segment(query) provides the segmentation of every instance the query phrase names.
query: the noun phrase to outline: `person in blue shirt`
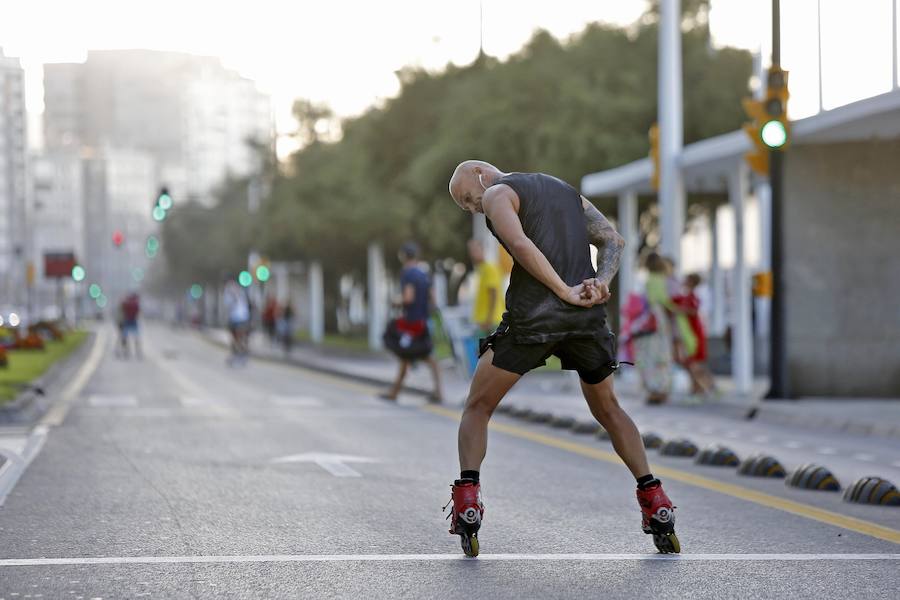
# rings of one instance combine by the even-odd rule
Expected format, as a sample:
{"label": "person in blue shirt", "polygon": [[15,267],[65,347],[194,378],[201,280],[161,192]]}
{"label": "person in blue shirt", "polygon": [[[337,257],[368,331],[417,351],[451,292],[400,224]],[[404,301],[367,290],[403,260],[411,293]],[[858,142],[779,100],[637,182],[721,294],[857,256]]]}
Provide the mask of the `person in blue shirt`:
{"label": "person in blue shirt", "polygon": [[417,360],[421,360],[427,363],[432,371],[434,388],[429,399],[434,402],[442,402],[442,397],[439,368],[432,354],[432,346],[428,324],[428,319],[433,300],[433,291],[429,275],[418,266],[419,250],[415,243],[407,242],[401,249],[399,257],[403,264],[400,280],[402,296],[402,317],[396,320],[394,324],[400,337],[399,346],[407,347],[408,351],[397,353],[400,363],[396,379],[391,389],[380,396],[385,399],[396,400],[411,363]]}

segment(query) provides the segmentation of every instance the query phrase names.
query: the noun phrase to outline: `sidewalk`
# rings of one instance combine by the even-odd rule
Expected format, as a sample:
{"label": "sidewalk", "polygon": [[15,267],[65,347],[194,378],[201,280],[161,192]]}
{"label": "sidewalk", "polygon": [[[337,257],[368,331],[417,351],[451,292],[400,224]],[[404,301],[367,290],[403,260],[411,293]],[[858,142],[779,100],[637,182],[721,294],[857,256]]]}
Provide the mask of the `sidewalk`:
{"label": "sidewalk", "polygon": [[[755,407],[755,422],[803,428],[813,432],[847,433],[862,436],[876,436],[900,440],[900,399],[809,399],[760,402],[730,393],[727,377],[720,382],[724,393],[719,400],[697,403],[676,394],[668,405],[650,407],[644,403],[636,371],[625,366],[616,376],[616,388],[619,401],[637,423],[652,415],[654,423],[669,418],[678,421],[694,417],[747,423],[747,413]],[[388,387],[394,379],[397,366],[396,360],[387,353],[357,353],[305,345],[296,345],[290,355],[286,357],[280,348],[272,346],[260,335],[254,335],[250,342],[253,355],[291,363]],[[503,403],[510,406],[527,408],[537,412],[548,412],[557,417],[590,420],[591,416],[580,393],[577,374],[564,371],[540,371],[531,373],[515,386]],[[442,373],[445,405],[461,407],[468,392],[469,381],[451,364],[445,364]],[[418,365],[411,370],[406,379],[405,392],[423,395],[431,392],[431,374],[425,365]],[[208,330],[207,335],[219,345],[228,344],[229,334],[223,330]],[[756,381],[754,396],[759,398],[765,388],[764,381]]]}

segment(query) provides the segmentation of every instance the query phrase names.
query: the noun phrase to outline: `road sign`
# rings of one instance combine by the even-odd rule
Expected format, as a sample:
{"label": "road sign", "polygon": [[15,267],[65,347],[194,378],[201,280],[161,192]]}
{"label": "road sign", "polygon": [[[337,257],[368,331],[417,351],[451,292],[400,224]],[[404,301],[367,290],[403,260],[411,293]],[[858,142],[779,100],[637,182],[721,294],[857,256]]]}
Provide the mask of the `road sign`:
{"label": "road sign", "polygon": [[74,252],[47,252],[43,254],[44,262],[44,276],[47,278],[62,278],[72,276],[73,268],[77,265]]}

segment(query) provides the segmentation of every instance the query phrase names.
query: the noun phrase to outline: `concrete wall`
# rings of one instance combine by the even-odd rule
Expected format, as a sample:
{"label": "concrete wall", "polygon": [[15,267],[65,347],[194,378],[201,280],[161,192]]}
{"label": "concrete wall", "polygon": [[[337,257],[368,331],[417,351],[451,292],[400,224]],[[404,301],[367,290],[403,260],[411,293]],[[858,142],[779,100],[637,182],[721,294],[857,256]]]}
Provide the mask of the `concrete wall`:
{"label": "concrete wall", "polygon": [[792,147],[786,158],[785,193],[785,261],[788,351],[791,392],[797,396],[900,397],[900,140],[853,142]]}

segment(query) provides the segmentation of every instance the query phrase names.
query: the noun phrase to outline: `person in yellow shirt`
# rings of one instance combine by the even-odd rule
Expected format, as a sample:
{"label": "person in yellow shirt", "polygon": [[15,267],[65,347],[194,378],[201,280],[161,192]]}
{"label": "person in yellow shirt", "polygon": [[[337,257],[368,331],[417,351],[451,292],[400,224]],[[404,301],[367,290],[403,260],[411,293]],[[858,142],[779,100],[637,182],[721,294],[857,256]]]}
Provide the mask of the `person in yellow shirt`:
{"label": "person in yellow shirt", "polygon": [[480,336],[486,336],[493,332],[501,321],[505,308],[503,284],[503,276],[498,266],[485,260],[485,252],[483,244],[479,240],[471,239],[468,243],[468,249],[477,277],[477,287],[473,304],[472,321],[478,327]]}

